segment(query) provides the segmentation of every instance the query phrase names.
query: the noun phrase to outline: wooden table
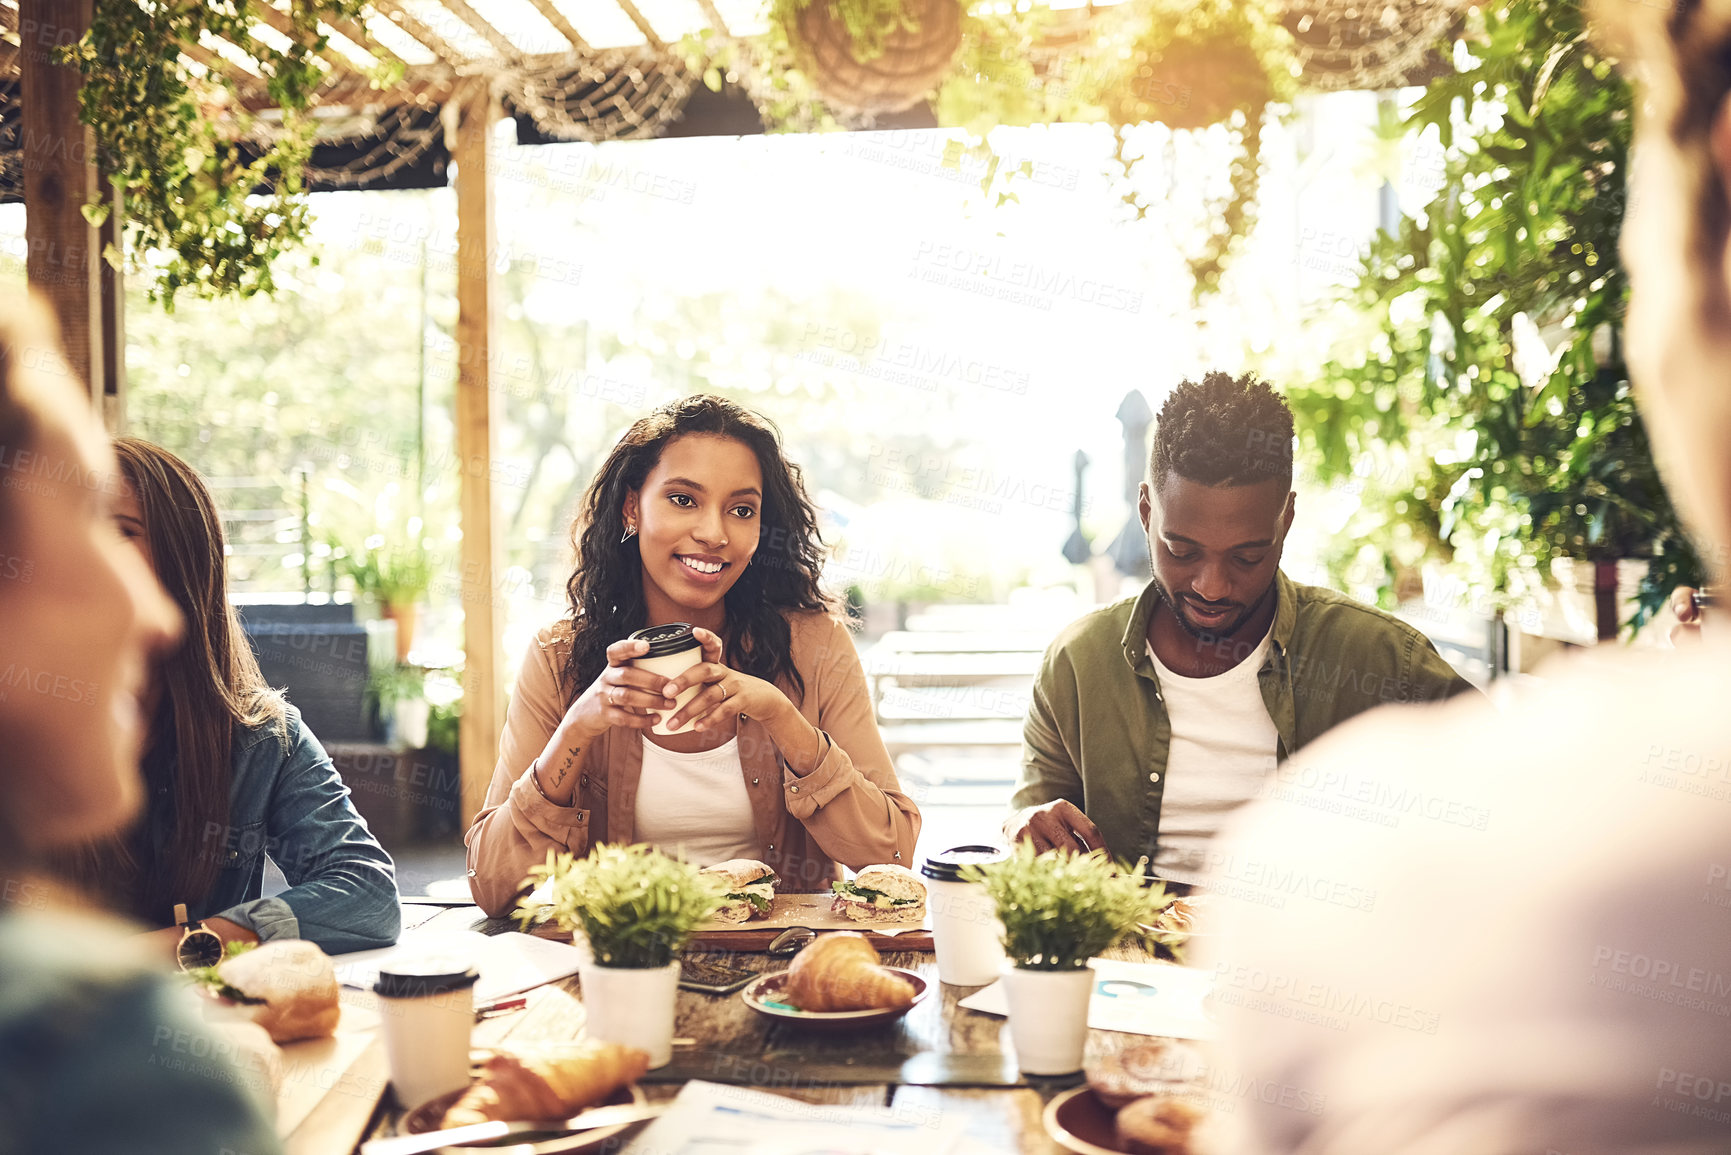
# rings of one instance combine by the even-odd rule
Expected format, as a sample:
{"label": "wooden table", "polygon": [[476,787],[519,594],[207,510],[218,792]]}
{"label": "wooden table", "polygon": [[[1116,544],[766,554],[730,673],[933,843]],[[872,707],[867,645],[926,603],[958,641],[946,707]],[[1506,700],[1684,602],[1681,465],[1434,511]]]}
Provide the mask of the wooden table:
{"label": "wooden table", "polygon": [[[959,1008],[956,1002],[979,988],[939,984],[931,952],[885,953],[885,964],[916,970],[933,984],[933,992],[896,1025],[847,1034],[817,1034],[759,1016],[735,994],[719,996],[679,990],[673,1062],[643,1079],[641,1086],[652,1102],[671,1099],[690,1078],[741,1085],[814,1103],[890,1107],[902,1112],[966,1112],[969,1132],[989,1150],[1057,1155],[1063,1150],[1048,1138],[1039,1119],[1046,1101],[1081,1078],[1041,1079],[1021,1076],[1015,1069],[1007,1019]],[[530,991],[525,1009],[477,1023],[472,1042],[478,1048],[574,1040],[581,1033],[585,1017],[577,978]],[[703,952],[692,956],[765,970],[781,970],[786,962],[760,954]],[[430,920],[443,929],[489,929],[473,908],[458,908]],[[368,1125],[367,1138],[393,1134],[400,1112],[387,1096]],[[1115,1032],[1090,1031],[1089,1050],[1115,1049],[1142,1037]],[[1107,957],[1150,961],[1139,949],[1120,949]]]}

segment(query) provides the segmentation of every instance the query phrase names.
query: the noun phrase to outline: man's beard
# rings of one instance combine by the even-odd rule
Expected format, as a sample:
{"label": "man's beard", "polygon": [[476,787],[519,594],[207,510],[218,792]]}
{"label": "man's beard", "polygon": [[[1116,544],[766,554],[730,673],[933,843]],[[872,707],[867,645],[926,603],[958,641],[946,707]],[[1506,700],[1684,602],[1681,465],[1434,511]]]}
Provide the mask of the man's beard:
{"label": "man's beard", "polygon": [[1239,612],[1219,626],[1205,629],[1196,625],[1187,617],[1180,599],[1173,596],[1156,575],[1153,579],[1155,587],[1162,601],[1166,603],[1176,621],[1185,632],[1198,640],[1211,642],[1221,638],[1229,637],[1242,626],[1262,600],[1260,596],[1253,605],[1241,606]]}

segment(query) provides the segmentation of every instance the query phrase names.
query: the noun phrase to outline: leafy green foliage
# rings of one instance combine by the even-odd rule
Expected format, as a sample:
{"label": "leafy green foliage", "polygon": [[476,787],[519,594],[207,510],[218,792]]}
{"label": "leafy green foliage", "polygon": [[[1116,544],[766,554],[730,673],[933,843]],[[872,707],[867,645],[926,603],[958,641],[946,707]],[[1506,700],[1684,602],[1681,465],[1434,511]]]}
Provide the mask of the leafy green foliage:
{"label": "leafy green foliage", "polygon": [[[1118,130],[1112,162],[1122,168],[1127,182],[1142,158],[1128,153],[1124,128],[1156,120],[1176,130],[1206,130],[1220,125],[1236,142],[1226,198],[1211,206],[1209,235],[1190,263],[1199,296],[1217,289],[1231,252],[1254,225],[1263,121],[1271,105],[1290,99],[1296,87],[1290,39],[1267,0],[1135,0],[1091,15],[1091,27],[1101,29],[1058,52],[1042,45],[1055,14],[1047,7],[965,2],[960,48],[932,103],[939,125],[967,129],[990,164],[981,190],[998,205],[1015,202],[1014,181],[1024,170],[998,168],[987,138],[995,126],[1064,122],[1111,122]],[[679,45],[688,67],[718,92],[724,82],[751,84],[768,132],[829,131],[847,127],[848,118],[829,109],[798,65],[790,37],[799,13],[812,3],[832,3],[848,29],[858,60],[881,56],[887,35],[915,25],[902,0],[772,0],[768,34],[758,43],[698,32]],[[1133,189],[1123,197],[1135,219],[1145,218],[1154,206]]]}
{"label": "leafy green foliage", "polygon": [[[596,962],[606,967],[651,968],[669,966],[695,930],[722,905],[721,883],[702,877],[697,866],[673,859],[644,844],[625,846],[606,844],[597,846],[584,858],[550,852],[546,864],[531,869],[530,878],[536,882],[552,879],[550,912],[560,925],[585,935]],[[526,924],[537,908],[522,907],[518,916]]]}
{"label": "leafy green foliage", "polygon": [[[1421,218],[1404,220],[1398,236],[1380,236],[1369,253],[1350,305],[1366,317],[1369,338],[1339,351],[1314,382],[1290,391],[1302,442],[1319,462],[1324,481],[1372,474],[1384,483],[1341,537],[1356,549],[1367,540],[1409,564],[1426,555],[1460,562],[1471,583],[1504,599],[1546,579],[1551,558],[1650,559],[1631,627],[1647,621],[1677,584],[1696,580],[1700,568],[1661,484],[1628,379],[1619,340],[1628,288],[1618,252],[1631,134],[1631,89],[1586,41],[1579,0],[1518,0],[1498,9],[1485,8],[1464,41],[1465,61],[1456,73],[1434,80],[1397,132],[1416,139],[1430,132],[1446,151],[1444,190]],[[1517,372],[1517,343],[1533,350],[1537,367]],[[1556,369],[1548,372],[1536,336],[1555,347]]]}
{"label": "leafy green foliage", "polygon": [[[882,56],[887,38],[899,30],[918,31],[917,25],[910,13],[904,10],[902,0],[823,0],[832,6],[849,35],[854,57],[861,62],[868,62]],[[771,0],[770,21],[784,29],[792,27],[800,11],[808,7],[814,0]]]}
{"label": "leafy green foliage", "polygon": [[[89,32],[62,57],[82,70],[81,119],[92,128],[101,166],[122,196],[127,246],[155,276],[149,295],[171,309],[182,289],[204,298],[273,292],[272,259],[305,240],[309,223],[301,175],[311,150],[315,126],[305,114],[324,73],[314,54],[328,42],[318,29],[321,20],[359,16],[364,0],[291,0],[287,14],[294,33],[285,52],[253,37],[250,0],[142,3],[133,0],[98,0]],[[282,120],[261,152],[254,141],[258,120],[243,108],[232,79],[188,62],[180,49],[197,46],[203,33],[228,40],[259,62],[271,100],[282,110]],[[87,218],[99,224],[109,209],[100,199],[84,207]],[[111,250],[105,257],[118,265],[123,255]]]}
{"label": "leafy green foliage", "polygon": [[1102,850],[1084,854],[1062,849],[1036,854],[1031,842],[1019,842],[1009,857],[997,863],[964,866],[962,880],[982,884],[997,906],[998,915],[1005,927],[1004,944],[1007,956],[1020,968],[1036,970],[1076,970],[1117,942],[1136,933],[1137,924],[1151,923],[1159,910],[1171,902],[1161,885],[1146,886],[1141,863],[1134,867],[1112,861]]}
{"label": "leafy green foliage", "polygon": [[414,604],[426,594],[432,579],[432,561],[423,545],[416,541],[385,542],[382,537],[369,538],[362,550],[350,552],[339,546],[333,548],[333,554],[353,582],[358,595],[370,597],[385,606],[406,606]]}
{"label": "leafy green foliage", "polygon": [[223,960],[210,966],[189,968],[184,972],[188,980],[217,997],[238,1003],[256,1005],[263,1004],[265,1000],[248,996],[231,986],[220,977],[218,970],[222,963],[256,948],[260,943],[236,940],[224,943]]}

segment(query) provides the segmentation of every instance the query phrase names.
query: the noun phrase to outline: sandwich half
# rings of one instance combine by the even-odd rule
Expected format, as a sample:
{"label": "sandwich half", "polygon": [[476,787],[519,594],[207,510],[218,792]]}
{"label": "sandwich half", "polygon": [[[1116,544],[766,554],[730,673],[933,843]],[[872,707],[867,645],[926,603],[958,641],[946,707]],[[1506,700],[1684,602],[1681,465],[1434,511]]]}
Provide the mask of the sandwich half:
{"label": "sandwich half", "polygon": [[833,882],[832,911],[859,922],[882,924],[915,924],[923,920],[926,910],[926,888],[920,878],[910,870],[899,865],[884,864],[865,867],[852,881]]}
{"label": "sandwich half", "polygon": [[732,859],[707,867],[700,873],[717,880],[725,889],[723,895],[726,904],[711,917],[724,922],[740,922],[769,916],[775,895],[774,887],[780,881],[771,867],[757,860]]}

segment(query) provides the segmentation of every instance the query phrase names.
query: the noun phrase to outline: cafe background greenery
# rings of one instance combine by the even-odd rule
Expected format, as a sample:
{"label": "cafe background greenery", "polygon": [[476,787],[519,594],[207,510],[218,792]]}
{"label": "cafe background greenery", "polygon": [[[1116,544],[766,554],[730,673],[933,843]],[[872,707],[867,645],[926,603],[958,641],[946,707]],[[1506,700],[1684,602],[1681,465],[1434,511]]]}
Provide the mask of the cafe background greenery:
{"label": "cafe background greenery", "polygon": [[[1352,304],[1362,312],[1359,343],[1345,345],[1315,381],[1291,389],[1302,438],[1323,480],[1374,479],[1331,564],[1337,579],[1361,587],[1368,562],[1386,602],[1407,591],[1422,559],[1444,558],[1476,588],[1510,601],[1543,579],[1552,557],[1649,559],[1634,623],[1646,620],[1676,584],[1698,580],[1699,566],[1663,493],[1627,382],[1618,340],[1625,286],[1616,248],[1630,130],[1628,87],[1586,43],[1575,0],[1522,0],[1495,11],[1471,9],[1461,70],[1434,81],[1396,133],[1435,132],[1449,149],[1445,190],[1424,215],[1374,243]],[[303,33],[286,53],[251,40],[241,4],[141,7],[127,0],[103,0],[89,35],[69,53],[86,70],[83,111],[128,206],[127,249],[154,277],[148,295],[170,307],[183,289],[203,298],[275,292],[274,261],[304,240],[308,208],[296,175],[311,143],[304,111],[318,68],[310,57],[320,16],[353,14],[359,0],[294,0],[287,15]],[[1115,123],[1128,212],[1144,215],[1122,126],[1133,119],[1165,119],[1172,127],[1235,134],[1243,146],[1216,229],[1191,262],[1199,291],[1217,285],[1223,260],[1251,223],[1260,118],[1291,93],[1291,69],[1281,31],[1262,6],[1146,0],[1123,6],[1071,56],[1053,51],[1055,14],[968,15],[962,46],[934,101],[942,121],[984,135],[993,125],[1092,119]],[[195,40],[201,28],[236,38],[270,66],[272,91],[287,113],[270,151],[253,159],[239,144],[252,127],[221,78],[198,78],[177,61],[174,45]],[[786,29],[772,20],[767,75],[787,93],[787,128],[835,128],[809,87],[781,55]],[[1555,372],[1517,372],[1516,329],[1526,322],[1559,346]],[[705,41],[684,46],[712,86],[742,65],[727,46]],[[999,205],[1015,201],[1014,174],[989,165],[981,189]],[[1198,70],[1203,45],[1233,66]],[[860,9],[882,18],[900,0],[869,0]],[[271,195],[249,200],[244,192],[269,179]]]}
{"label": "cafe background greenery", "polygon": [[1420,217],[1403,220],[1398,236],[1378,235],[1349,301],[1361,322],[1314,380],[1289,390],[1303,447],[1326,483],[1364,484],[1364,502],[1337,538],[1340,549],[1329,561],[1336,582],[1379,585],[1385,605],[1411,593],[1418,565],[1427,558],[1449,561],[1472,590],[1490,592],[1492,604],[1513,602],[1545,580],[1553,557],[1595,561],[1646,559],[1648,569],[1626,625],[1636,629],[1660,609],[1675,586],[1700,582],[1700,565],[1661,483],[1631,390],[1620,337],[1628,286],[1618,251],[1631,132],[1632,89],[1586,40],[1583,13],[1577,0],[1524,0],[1498,8],[1472,9],[1458,71],[1433,81],[1392,135],[1435,134],[1448,155],[1443,189]]}

